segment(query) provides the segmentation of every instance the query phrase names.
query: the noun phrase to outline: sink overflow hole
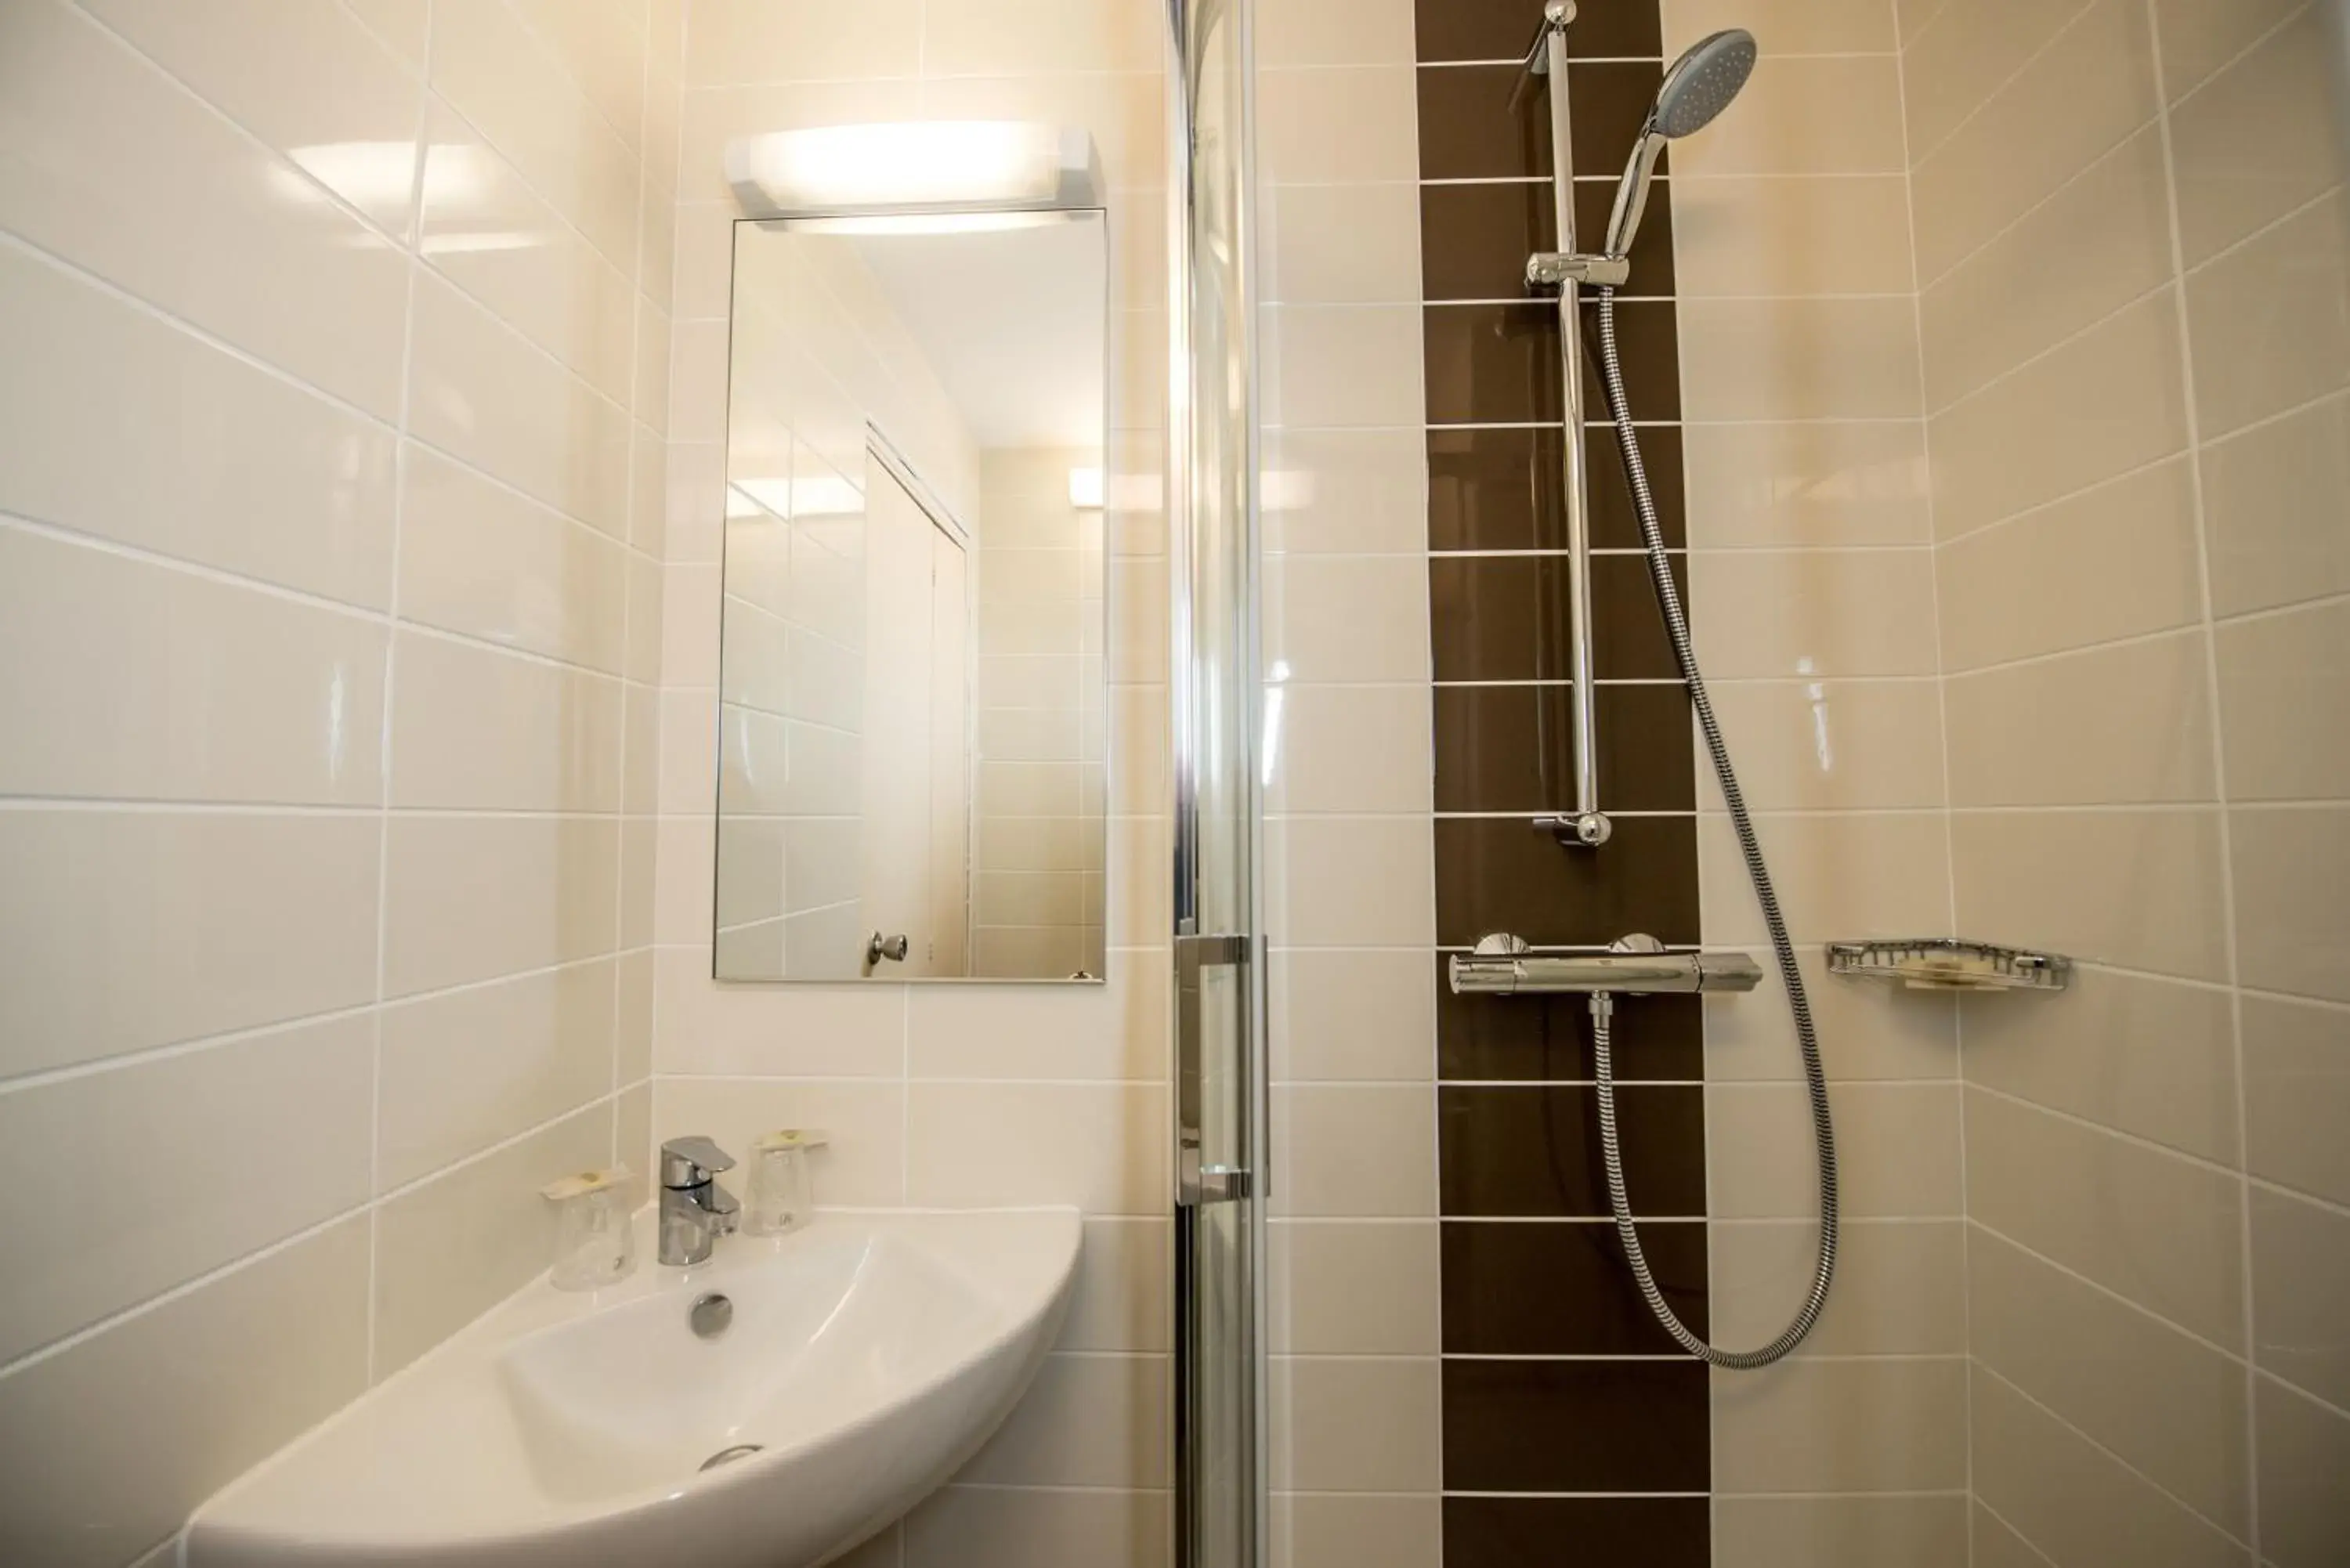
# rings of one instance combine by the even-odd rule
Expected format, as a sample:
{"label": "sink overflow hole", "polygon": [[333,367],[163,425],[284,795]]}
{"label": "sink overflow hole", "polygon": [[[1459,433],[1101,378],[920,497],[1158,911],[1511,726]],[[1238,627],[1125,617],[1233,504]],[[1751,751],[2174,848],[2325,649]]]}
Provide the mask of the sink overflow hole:
{"label": "sink overflow hole", "polygon": [[698,1297],[691,1304],[689,1314],[690,1328],[698,1338],[710,1339],[723,1333],[731,1324],[733,1307],[730,1298],[723,1293],[710,1293]]}
{"label": "sink overflow hole", "polygon": [[761,1451],[764,1445],[754,1443],[747,1443],[730,1447],[718,1451],[703,1461],[698,1468],[698,1471],[708,1471],[730,1462]]}

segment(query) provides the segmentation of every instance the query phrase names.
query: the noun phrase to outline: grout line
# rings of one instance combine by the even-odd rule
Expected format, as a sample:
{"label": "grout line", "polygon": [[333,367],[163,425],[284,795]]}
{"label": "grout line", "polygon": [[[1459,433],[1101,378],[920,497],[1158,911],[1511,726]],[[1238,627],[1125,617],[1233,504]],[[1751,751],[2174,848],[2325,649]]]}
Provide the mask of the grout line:
{"label": "grout line", "polygon": [[2086,643],[2011,658],[1946,673],[1946,681],[1956,681],[2064,661],[2087,655],[2158,643],[2207,631],[2207,625],[2197,622],[2183,622],[2147,631],[2129,633]]}
{"label": "grout line", "polygon": [[[2225,1161],[2182,1148],[2069,1111],[1976,1081],[1961,1085],[1966,1091],[1981,1094],[2146,1151],[2162,1155],[2210,1174],[2292,1198],[2314,1208],[2350,1219],[2350,1205],[2335,1199],[2287,1187],[2264,1178],[2251,1177]],[[2247,1214],[2243,1229],[2249,1237],[2250,1227]]]}
{"label": "grout line", "polygon": [[[484,1147],[389,1190],[377,1193],[287,1235],[241,1254],[167,1288],[122,1307],[0,1366],[0,1381],[75,1347],[130,1320],[150,1313],[313,1239],[342,1224],[365,1218],[369,1225],[370,1245],[369,1327],[373,1333],[373,1239],[376,1216],[387,1203],[494,1156],[562,1123],[597,1110],[612,1097],[599,1094],[494,1145]],[[372,1344],[369,1352],[369,1387],[374,1386]]]}
{"label": "grout line", "polygon": [[2025,522],[2108,488],[2112,488],[2181,459],[2186,454],[2183,447],[2125,468],[2082,485],[1983,522],[1973,524],[1960,531],[1930,542],[1933,548],[1941,549],[1974,540],[1992,531]]}
{"label": "grout line", "polygon": [[[2133,1314],[2195,1344],[2200,1348],[2253,1372],[2260,1371],[2254,1357],[2246,1352],[2235,1350],[2195,1330],[2182,1325],[2158,1311],[2054,1258],[1995,1225],[1980,1219],[1969,1219],[1966,1222],[2032,1258],[2041,1265]],[[2297,1392],[2305,1392],[2297,1386],[2270,1372],[2269,1376]],[[2331,1404],[2313,1395],[2322,1404]]]}
{"label": "grout line", "polygon": [[[585,104],[597,121],[606,127],[626,151],[630,133],[610,119],[592,94],[588,93],[556,47],[526,16],[509,3],[504,6],[512,19],[533,42],[544,62],[551,66],[571,84],[579,101]],[[639,82],[649,81],[650,74],[651,47],[649,30],[639,28],[635,35],[644,52]],[[640,88],[639,123],[635,133],[639,141],[630,159],[639,164],[641,172],[643,163],[642,128],[642,95]]]}
{"label": "grout line", "polygon": [[0,1386],[12,1377],[69,1351],[132,1319],[156,1311],[238,1272],[284,1253],[344,1224],[371,1214],[376,1200],[365,1199],[331,1215],[106,1314],[70,1332],[0,1364]]}
{"label": "grout line", "polygon": [[2159,1481],[1991,1366],[1978,1361],[1974,1363],[1985,1376],[1994,1378],[2046,1417],[2136,1478],[2201,1523],[2231,1542],[2245,1544],[2242,1538],[2222,1526]]}
{"label": "grout line", "polygon": [[[2075,12],[2033,53],[1982,93],[1974,106],[1945,132],[1938,142],[1916,155],[1912,172],[1950,144],[1974,121],[1984,117],[1993,103],[2096,9],[2093,0],[2072,0]],[[1959,9],[1959,0],[1952,0],[1933,16],[1919,28],[1919,36],[1930,35],[1934,22]],[[1907,112],[1905,100],[1905,141],[1907,138]],[[1906,98],[1907,76],[1904,72],[1903,90]]]}
{"label": "grout line", "polygon": [[373,1000],[158,1045],[141,1047],[86,1061],[36,1070],[0,1080],[0,1097],[154,1062],[260,1040],[276,1034],[355,1019],[368,1014],[550,975],[599,962],[615,961],[623,954],[616,951],[391,998],[380,1002]]}
{"label": "grout line", "polygon": [[[2183,408],[2193,502],[2199,604],[2214,786],[2219,801],[2220,898],[2225,968],[2229,989],[2235,1113],[2241,1314],[2248,1352],[2256,1328],[2251,1185],[2241,1168],[2250,1158],[2243,1044],[2242,992],[2225,740],[2225,718],[2211,586],[2210,524],[2201,461],[2202,442],[2191,317],[2188,307],[2183,230],[2178,210],[2178,171],[2159,23],[2152,0],[2147,0],[2144,14],[2148,29],[2166,187],[2166,213],[2172,273],[2178,282],[2174,305],[2182,374]],[[2249,1353],[2245,1358],[2245,1474],[2257,1479],[2260,1472],[2256,1383]],[[2256,1561],[2262,1556],[2261,1490],[2255,1485],[2249,1490],[2247,1542]]]}
{"label": "grout line", "polygon": [[[376,955],[371,1023],[367,1202],[368,1248],[363,1369],[366,1387],[373,1388],[378,1378],[381,1179],[383,1157],[384,1014],[388,980],[390,863],[398,639],[387,629],[380,708]],[[397,625],[403,543],[410,494],[410,456],[404,447],[411,410],[423,197],[428,151],[427,130],[432,99],[428,80],[420,84],[409,208],[409,234],[397,432],[401,445],[395,447],[390,545],[385,625]],[[428,4],[425,20],[425,50],[429,61],[434,17]]]}
{"label": "grout line", "polygon": [[[1927,425],[1983,398],[2003,385],[2044,364],[2137,308],[2168,292],[2178,296],[2183,322],[2184,292],[2178,275],[2174,273],[2091,321],[2054,338],[2038,341],[2032,353],[1940,406],[1927,409],[1922,419]],[[2192,387],[2181,386],[2183,400],[2192,405]]]}
{"label": "grout line", "polygon": [[[2306,5],[2295,5],[2291,11],[2209,72],[2198,82],[2182,94],[2176,104],[2167,103],[2167,80],[2158,85],[2158,95],[2166,100],[2165,116],[2183,106],[2230,70],[2299,20],[2310,7]],[[2159,70],[2160,60],[2158,47],[2157,63]]]}
{"label": "grout line", "polygon": [[[421,621],[400,618],[397,612],[399,550],[392,550],[386,608],[377,609],[90,532],[7,512],[0,512],[0,532],[13,531],[262,597],[385,630],[388,642],[403,634],[411,634],[605,680],[626,681],[625,670],[609,670],[481,634],[455,630]],[[395,460],[393,534],[397,541],[407,498],[409,455],[401,451]],[[576,519],[564,519],[625,551],[626,546]],[[402,438],[405,446],[422,446]]]}
{"label": "grout line", "polygon": [[[2122,152],[2131,143],[2156,127],[2156,117],[2151,115],[2088,159],[2079,169],[1944,266],[1932,278],[1919,280],[1917,292],[1921,298],[1950,280],[1952,276],[2055,202]],[[1913,238],[1913,267],[1915,264],[1915,245]]]}
{"label": "grout line", "polygon": [[[2061,1568],[2056,1563],[2045,1553],[2022,1531],[1997,1511],[1974,1494],[1970,1483],[1969,1496],[1973,1506],[1981,1509],[2011,1532],[2045,1568]],[[1972,1520],[1970,1516],[1969,1523],[1970,1552],[1972,1544]],[[1970,1447],[1970,1471],[1971,1476],[1971,1441]]]}

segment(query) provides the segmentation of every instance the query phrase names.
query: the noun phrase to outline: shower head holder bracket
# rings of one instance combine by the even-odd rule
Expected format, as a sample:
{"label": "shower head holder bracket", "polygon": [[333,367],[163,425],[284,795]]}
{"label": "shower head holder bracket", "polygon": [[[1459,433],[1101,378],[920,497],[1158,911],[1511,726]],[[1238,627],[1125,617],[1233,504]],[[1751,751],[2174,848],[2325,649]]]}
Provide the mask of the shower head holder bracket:
{"label": "shower head holder bracket", "polygon": [[1626,256],[1617,255],[1539,252],[1530,254],[1524,274],[1529,288],[1559,288],[1570,283],[1591,286],[1621,286],[1628,280],[1629,264]]}

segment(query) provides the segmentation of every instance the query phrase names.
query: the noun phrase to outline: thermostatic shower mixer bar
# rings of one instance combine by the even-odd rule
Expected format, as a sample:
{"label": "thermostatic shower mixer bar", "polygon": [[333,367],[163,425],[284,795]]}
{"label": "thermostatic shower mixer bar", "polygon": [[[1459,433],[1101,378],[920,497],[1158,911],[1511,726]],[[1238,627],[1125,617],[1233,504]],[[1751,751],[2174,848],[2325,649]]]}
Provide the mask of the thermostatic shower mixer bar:
{"label": "thermostatic shower mixer bar", "polygon": [[1636,995],[1752,991],[1762,978],[1761,967],[1745,952],[1669,951],[1659,939],[1640,933],[1620,939],[1605,953],[1536,954],[1525,940],[1509,933],[1494,933],[1480,939],[1471,953],[1452,955],[1449,964],[1451,988],[1455,994],[1528,995],[1569,993]]}
{"label": "thermostatic shower mixer bar", "polygon": [[1563,467],[1570,624],[1568,637],[1575,805],[1572,814],[1537,818],[1534,825],[1553,831],[1564,845],[1595,847],[1608,840],[1613,826],[1599,807],[1595,707],[1588,492],[1583,400],[1581,286],[1622,284],[1629,267],[1623,257],[1576,254],[1567,61],[1567,30],[1576,13],[1575,0],[1550,0],[1541,29],[1524,58],[1519,90],[1531,76],[1548,76],[1555,228],[1559,251],[1530,256],[1526,275],[1529,286],[1556,287],[1564,422]]}

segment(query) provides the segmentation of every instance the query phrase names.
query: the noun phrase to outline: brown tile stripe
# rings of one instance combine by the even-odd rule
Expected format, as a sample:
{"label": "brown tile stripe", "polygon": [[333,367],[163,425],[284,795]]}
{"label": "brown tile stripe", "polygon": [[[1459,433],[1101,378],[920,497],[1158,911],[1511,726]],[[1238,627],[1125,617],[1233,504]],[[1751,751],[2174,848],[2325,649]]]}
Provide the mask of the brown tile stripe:
{"label": "brown tile stripe", "polygon": [[1448,1497],[1443,1502],[1443,1562],[1457,1568],[1711,1568],[1710,1505],[1706,1498],[1532,1498]]}
{"label": "brown tile stripe", "polygon": [[[1432,662],[1439,682],[1560,680],[1569,677],[1567,556],[1437,555],[1430,563]],[[1599,681],[1675,680],[1677,669],[1654,598],[1650,567],[1645,555],[1599,554],[1590,559],[1595,670]],[[1685,570],[1675,557],[1676,579],[1685,580]],[[1611,746],[1627,737],[1602,737]]]}
{"label": "brown tile stripe", "polygon": [[[1559,389],[1561,355],[1555,304],[1545,299],[1523,302],[1429,304],[1423,309],[1426,417],[1430,425],[1559,423],[1563,416]],[[1616,306],[1619,362],[1638,420],[1674,421],[1679,417],[1678,338],[1673,307],[1668,300],[1625,298]],[[1584,395],[1588,420],[1607,418],[1599,370],[1597,307],[1586,306]]]}
{"label": "brown tile stripe", "polygon": [[[1542,18],[1546,0],[1421,0],[1417,16],[1417,58],[1422,62],[1516,59],[1522,57]],[[1660,26],[1657,5],[1606,0],[1585,5],[1569,38],[1571,57],[1656,57],[1660,52]]]}
{"label": "brown tile stripe", "polygon": [[[1441,1225],[1443,1350],[1452,1354],[1494,1355],[1670,1355],[1675,1345],[1650,1314],[1628,1274],[1618,1236],[1610,1220],[1546,1225],[1449,1220]],[[1686,1320],[1701,1330],[1706,1319],[1707,1259],[1705,1228],[1700,1222],[1646,1222],[1638,1227],[1655,1279]]]}
{"label": "brown tile stripe", "polygon": [[[1554,814],[1573,806],[1572,686],[1562,683],[1436,687],[1433,693],[1435,807],[1439,813]],[[1695,810],[1692,741],[1688,701],[1679,685],[1605,685],[1597,688],[1596,720],[1602,736],[1636,736],[1634,742],[1597,747],[1602,796],[1617,809],[1674,812]]]}
{"label": "brown tile stripe", "polygon": [[[1561,846],[1548,835],[1516,817],[1438,817],[1434,826],[1438,941],[1440,946],[1468,948],[1487,933],[1508,930],[1536,946],[1602,947],[1629,933],[1645,933],[1673,946],[1692,946],[1700,940],[1694,817],[1624,815],[1614,818],[1614,835],[1606,851],[1596,855]],[[1693,1162],[1701,1162],[1701,1147],[1687,1151]]]}
{"label": "brown tile stripe", "polygon": [[[1534,1491],[1544,1492],[1706,1491],[1711,1479],[1707,1369],[1690,1360],[1488,1361],[1447,1358],[1442,1372],[1444,1486],[1448,1491]],[[1446,1568],[1471,1568],[1448,1552]],[[1647,1563],[1645,1556],[1613,1561]]]}
{"label": "brown tile stripe", "polygon": [[[1430,548],[1437,552],[1559,550],[1565,545],[1561,501],[1563,429],[1554,426],[1432,428],[1427,434],[1430,484],[1429,523]],[[1594,424],[1586,430],[1586,452],[1592,477],[1592,542],[1597,549],[1640,548],[1642,538],[1610,427]],[[1643,447],[1669,548],[1679,549],[1685,543],[1682,444],[1678,426],[1653,426],[1643,430]]]}
{"label": "brown tile stripe", "polygon": [[[1438,1077],[1450,1082],[1489,1080],[1517,1082],[1589,1081],[1593,1075],[1590,1020],[1586,1000],[1574,996],[1529,997],[1454,994],[1443,980],[1450,954],[1438,954]],[[1622,1081],[1699,1081],[1702,1075],[1703,1005],[1697,996],[1664,996],[1617,1008],[1613,1031],[1615,1071]]]}
{"label": "brown tile stripe", "polygon": [[[1675,676],[1641,556],[1596,556],[1593,587],[1604,803],[1618,815],[1616,839],[1597,855],[1557,847],[1525,819],[1571,805],[1565,566],[1563,547],[1556,309],[1523,292],[1524,255],[1552,244],[1546,102],[1539,91],[1510,105],[1515,66],[1431,62],[1515,60],[1536,27],[1542,0],[1418,0],[1421,208],[1436,769],[1437,940],[1449,949],[1507,929],[1543,945],[1597,946],[1636,929],[1680,944],[1699,938],[1692,745],[1685,695]],[[1589,1022],[1584,1001],[1455,997],[1440,986],[1439,1023],[1444,1480],[1447,1493],[1704,1493],[1711,1475],[1707,1371],[1676,1356],[1634,1291],[1607,1211],[1593,1098]],[[1618,1102],[1629,1188],[1653,1267],[1687,1321],[1704,1324],[1706,1270],[1701,1003],[1676,997],[1624,1002],[1617,1012]],[[1446,1568],[1523,1568],[1571,1562],[1699,1568],[1710,1556],[1705,1498],[1447,1496],[1443,1521]],[[1576,222],[1587,246],[1602,233],[1615,179],[1661,73],[1657,0],[1591,0],[1570,37],[1577,166]],[[1627,383],[1643,432],[1669,545],[1685,540],[1669,181],[1659,184],[1618,318]],[[1590,355],[1584,370],[1596,545],[1630,551],[1640,542]]]}
{"label": "brown tile stripe", "polygon": [[[1595,1109],[1595,1089],[1581,1085],[1441,1085],[1439,1090],[1439,1211],[1448,1218],[1606,1218],[1609,1213]],[[1688,1158],[1692,1143],[1702,1151],[1703,1090],[1696,1085],[1623,1085],[1616,1094],[1626,1182],[1635,1217],[1687,1218],[1703,1214],[1706,1201],[1703,1161]]]}
{"label": "brown tile stripe", "polygon": [[[1544,94],[1533,91],[1510,103],[1520,67],[1511,65],[1422,66],[1417,73],[1420,174],[1423,180],[1495,179],[1549,175],[1551,161],[1548,109]],[[1662,78],[1660,63],[1640,61],[1588,63],[1571,67],[1572,130],[1578,172],[1611,176],[1621,171]]]}
{"label": "brown tile stripe", "polygon": [[[1523,297],[1523,257],[1532,252],[1555,248],[1554,196],[1547,180],[1503,182],[1425,185],[1421,192],[1423,294],[1427,300],[1514,300]],[[1627,294],[1662,295],[1672,292],[1673,255],[1669,206],[1651,203],[1631,253],[1638,284],[1627,286]],[[1596,244],[1605,232],[1617,188],[1612,179],[1579,179],[1575,186],[1577,242],[1586,248]]]}

